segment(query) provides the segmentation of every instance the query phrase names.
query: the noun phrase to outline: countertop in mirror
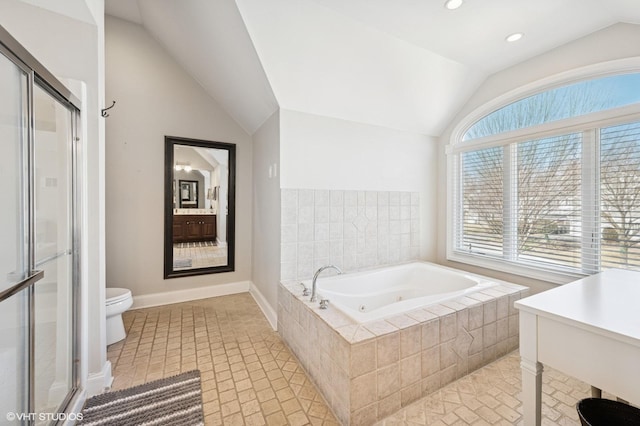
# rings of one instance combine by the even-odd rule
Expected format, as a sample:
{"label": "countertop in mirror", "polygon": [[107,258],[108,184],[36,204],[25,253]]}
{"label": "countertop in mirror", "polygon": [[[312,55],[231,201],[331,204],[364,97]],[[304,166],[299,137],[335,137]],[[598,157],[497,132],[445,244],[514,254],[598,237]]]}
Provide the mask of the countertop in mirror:
{"label": "countertop in mirror", "polygon": [[213,210],[209,209],[195,209],[187,208],[189,209],[182,208],[180,209],[174,209],[174,215],[214,215],[217,213]]}

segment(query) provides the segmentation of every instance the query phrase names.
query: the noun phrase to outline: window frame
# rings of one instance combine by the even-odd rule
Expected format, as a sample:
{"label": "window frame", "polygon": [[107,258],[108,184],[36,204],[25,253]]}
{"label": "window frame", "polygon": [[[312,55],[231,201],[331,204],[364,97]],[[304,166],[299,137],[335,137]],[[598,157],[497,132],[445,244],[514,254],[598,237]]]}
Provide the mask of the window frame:
{"label": "window frame", "polygon": [[[599,238],[592,236],[599,235],[599,207],[595,207],[592,211],[587,211],[586,206],[599,206],[599,166],[600,150],[598,129],[636,121],[640,121],[640,107],[638,103],[564,119],[475,139],[462,141],[462,137],[471,126],[491,112],[524,98],[559,86],[594,78],[640,71],[640,67],[635,66],[633,70],[624,70],[620,72],[597,75],[590,74],[571,81],[565,80],[554,85],[545,84],[537,86],[537,90],[533,90],[529,87],[520,91],[520,96],[500,97],[501,103],[496,103],[497,99],[470,114],[457,125],[445,150],[447,161],[447,196],[446,257],[448,261],[459,262],[471,265],[559,284],[563,284],[596,272],[595,268],[577,271],[570,268],[556,267],[511,260],[511,256],[507,256],[503,259],[464,252],[457,249],[458,245],[455,240],[457,227],[461,226],[462,202],[461,192],[462,186],[460,163],[460,156],[464,152],[493,147],[509,147],[528,140],[539,139],[570,133],[582,133],[582,181],[583,219],[581,252],[584,260],[585,253],[584,246],[589,244],[600,255]],[[511,149],[505,149],[504,165],[505,169],[511,168],[508,156]],[[508,171],[505,175],[505,185],[510,178]],[[505,200],[512,198],[510,193],[505,193]]]}

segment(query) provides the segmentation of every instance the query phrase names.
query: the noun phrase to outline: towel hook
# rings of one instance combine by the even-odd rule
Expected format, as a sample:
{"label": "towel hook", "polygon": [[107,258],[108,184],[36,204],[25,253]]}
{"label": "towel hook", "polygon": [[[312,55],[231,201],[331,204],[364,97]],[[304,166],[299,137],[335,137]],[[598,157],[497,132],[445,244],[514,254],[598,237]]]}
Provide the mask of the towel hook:
{"label": "towel hook", "polygon": [[107,111],[111,109],[115,106],[116,102],[117,101],[112,101],[112,105],[108,107],[101,110],[101,116],[104,118],[109,117],[109,113]]}

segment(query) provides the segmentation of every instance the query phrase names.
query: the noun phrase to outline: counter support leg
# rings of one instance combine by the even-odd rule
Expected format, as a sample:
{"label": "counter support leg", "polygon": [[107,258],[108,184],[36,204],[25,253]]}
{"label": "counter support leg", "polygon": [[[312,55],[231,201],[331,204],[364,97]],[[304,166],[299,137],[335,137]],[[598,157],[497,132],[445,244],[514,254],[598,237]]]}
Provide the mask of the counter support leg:
{"label": "counter support leg", "polygon": [[541,412],[542,378],[543,366],[540,362],[531,361],[521,358],[522,382],[523,414],[525,426],[541,426]]}

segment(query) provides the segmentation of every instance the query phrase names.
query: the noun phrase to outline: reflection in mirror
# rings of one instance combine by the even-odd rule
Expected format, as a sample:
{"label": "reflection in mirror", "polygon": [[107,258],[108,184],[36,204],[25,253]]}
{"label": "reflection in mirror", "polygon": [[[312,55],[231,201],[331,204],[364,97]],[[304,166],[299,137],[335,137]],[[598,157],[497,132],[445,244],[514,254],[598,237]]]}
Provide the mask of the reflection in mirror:
{"label": "reflection in mirror", "polygon": [[187,139],[166,136],[165,164],[165,278],[220,272],[234,271],[233,247],[235,200],[235,144]]}
{"label": "reflection in mirror", "polygon": [[[179,180],[180,196],[180,208],[200,208],[198,201],[198,181],[184,180]],[[196,174],[199,171],[195,171]]]}

